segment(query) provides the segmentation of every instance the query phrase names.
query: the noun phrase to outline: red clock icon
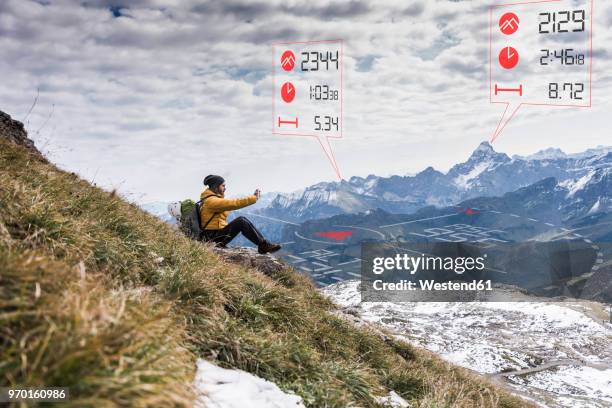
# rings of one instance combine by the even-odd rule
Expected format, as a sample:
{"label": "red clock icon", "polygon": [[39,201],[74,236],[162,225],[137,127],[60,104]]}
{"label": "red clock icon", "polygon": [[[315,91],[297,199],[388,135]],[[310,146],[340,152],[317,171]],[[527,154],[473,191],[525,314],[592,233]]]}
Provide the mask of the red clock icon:
{"label": "red clock icon", "polygon": [[289,82],[286,82],[282,85],[281,90],[281,96],[283,100],[287,103],[291,103],[295,97],[295,88],[293,84]]}
{"label": "red clock icon", "polygon": [[499,54],[499,62],[502,67],[506,69],[512,69],[518,64],[519,60],[519,54],[517,50],[509,46],[502,49]]}

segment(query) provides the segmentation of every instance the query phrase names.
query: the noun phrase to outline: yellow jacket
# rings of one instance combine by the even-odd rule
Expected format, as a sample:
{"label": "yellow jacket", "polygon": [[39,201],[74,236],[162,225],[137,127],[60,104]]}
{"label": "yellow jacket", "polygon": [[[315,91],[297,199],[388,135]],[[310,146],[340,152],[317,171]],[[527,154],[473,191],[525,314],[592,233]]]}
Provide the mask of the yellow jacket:
{"label": "yellow jacket", "polygon": [[235,210],[254,204],[257,200],[256,195],[251,195],[243,198],[235,199],[225,199],[223,195],[218,194],[207,188],[207,189],[202,192],[201,197],[202,203],[200,215],[202,228],[206,225],[205,230],[216,230],[224,228],[227,224],[227,217],[230,211]]}

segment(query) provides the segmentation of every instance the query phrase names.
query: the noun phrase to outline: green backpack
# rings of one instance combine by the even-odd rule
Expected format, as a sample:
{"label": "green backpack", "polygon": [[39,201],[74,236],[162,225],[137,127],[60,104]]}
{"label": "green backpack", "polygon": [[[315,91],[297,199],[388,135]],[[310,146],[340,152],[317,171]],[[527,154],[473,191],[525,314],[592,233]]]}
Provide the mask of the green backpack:
{"label": "green backpack", "polygon": [[202,201],[195,202],[190,199],[181,202],[181,212],[180,229],[189,237],[196,240],[202,240],[202,233],[204,229],[212,220],[216,214],[216,212],[207,223],[202,227],[200,217]]}
{"label": "green backpack", "polygon": [[201,231],[200,226],[200,210],[199,212],[200,202],[197,203],[190,199],[188,199],[180,202],[180,210],[181,214],[180,219],[180,228],[183,233],[189,237],[193,239],[199,240]]}

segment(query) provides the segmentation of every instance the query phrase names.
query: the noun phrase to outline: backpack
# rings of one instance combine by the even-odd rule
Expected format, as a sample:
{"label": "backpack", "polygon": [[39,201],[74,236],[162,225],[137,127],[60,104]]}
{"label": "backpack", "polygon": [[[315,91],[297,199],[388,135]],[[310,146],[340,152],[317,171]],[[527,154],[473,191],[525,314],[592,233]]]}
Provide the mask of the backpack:
{"label": "backpack", "polygon": [[201,224],[201,220],[200,216],[202,203],[204,201],[199,201],[195,203],[191,200],[187,200],[181,203],[181,230],[189,237],[196,240],[201,240],[204,229],[210,223],[217,213],[214,213],[213,215],[203,227]]}

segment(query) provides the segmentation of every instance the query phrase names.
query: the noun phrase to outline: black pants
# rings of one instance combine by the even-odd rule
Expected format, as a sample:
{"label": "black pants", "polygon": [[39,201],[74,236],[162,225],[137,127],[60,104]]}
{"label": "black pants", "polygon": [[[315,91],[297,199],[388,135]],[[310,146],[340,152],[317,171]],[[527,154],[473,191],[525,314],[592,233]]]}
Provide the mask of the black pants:
{"label": "black pants", "polygon": [[225,246],[240,233],[241,233],[254,244],[257,245],[264,241],[264,238],[254,225],[245,217],[239,216],[233,220],[223,228],[218,230],[205,230],[202,235],[202,240],[214,242],[220,246]]}

